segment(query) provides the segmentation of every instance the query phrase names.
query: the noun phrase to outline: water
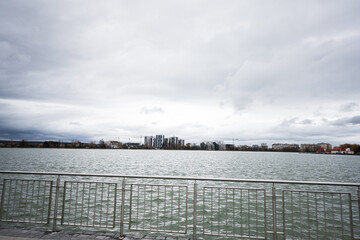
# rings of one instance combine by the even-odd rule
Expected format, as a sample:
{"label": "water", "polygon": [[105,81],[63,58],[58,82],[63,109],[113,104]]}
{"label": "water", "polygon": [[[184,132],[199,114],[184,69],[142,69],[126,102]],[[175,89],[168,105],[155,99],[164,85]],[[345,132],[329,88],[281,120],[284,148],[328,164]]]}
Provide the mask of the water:
{"label": "water", "polygon": [[130,175],[148,175],[200,177],[225,178],[281,180],[316,181],[347,182],[360,182],[360,156],[327,155],[311,154],[287,153],[257,152],[191,151],[141,150],[60,149],[11,149],[1,148],[0,153],[0,170],[27,171],[62,172],[83,173],[96,173]]}

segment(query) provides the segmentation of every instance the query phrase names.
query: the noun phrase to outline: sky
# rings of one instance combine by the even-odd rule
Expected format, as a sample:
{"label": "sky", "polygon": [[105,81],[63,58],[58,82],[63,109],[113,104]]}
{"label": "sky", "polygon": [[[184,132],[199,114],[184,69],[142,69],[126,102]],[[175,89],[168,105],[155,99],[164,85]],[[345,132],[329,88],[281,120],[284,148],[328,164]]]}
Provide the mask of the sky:
{"label": "sky", "polygon": [[77,140],[85,142],[103,140],[142,141],[143,137],[160,134],[182,138],[187,143],[198,143],[204,141],[223,141],[237,144],[308,143],[328,142],[334,145],[344,143],[360,143],[360,1],[356,0],[233,0],[180,1],[170,0],[110,0],[106,1],[84,0],[70,1],[0,0],[0,139],[73,141]]}

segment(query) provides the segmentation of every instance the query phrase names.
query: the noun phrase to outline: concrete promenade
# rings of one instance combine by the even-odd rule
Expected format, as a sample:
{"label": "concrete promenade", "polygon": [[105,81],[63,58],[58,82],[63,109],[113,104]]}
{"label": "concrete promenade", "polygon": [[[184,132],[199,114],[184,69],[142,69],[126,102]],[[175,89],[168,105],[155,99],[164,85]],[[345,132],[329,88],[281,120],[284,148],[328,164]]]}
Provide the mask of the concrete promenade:
{"label": "concrete promenade", "polygon": [[[65,230],[61,230],[57,232],[53,232],[50,230],[37,227],[30,227],[20,228],[16,227],[0,226],[0,240],[36,240],[40,239],[69,240],[84,240],[89,239],[104,240],[108,240],[119,239],[120,233],[110,233],[87,231],[79,231]],[[136,234],[126,234],[125,238],[120,238],[124,240],[189,240],[188,238],[168,237],[164,237]]]}

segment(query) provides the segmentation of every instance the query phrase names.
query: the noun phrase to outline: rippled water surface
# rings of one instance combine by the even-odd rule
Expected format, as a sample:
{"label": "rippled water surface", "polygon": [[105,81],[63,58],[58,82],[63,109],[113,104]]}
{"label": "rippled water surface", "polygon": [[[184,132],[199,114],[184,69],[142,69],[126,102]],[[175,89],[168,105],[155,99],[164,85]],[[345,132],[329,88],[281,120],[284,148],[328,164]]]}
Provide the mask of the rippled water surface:
{"label": "rippled water surface", "polygon": [[156,175],[202,177],[225,178],[267,179],[288,180],[327,181],[350,182],[360,182],[360,156],[323,155],[311,154],[287,153],[255,152],[228,152],[206,151],[176,151],[154,150],[111,150],[69,149],[0,149],[0,170],[6,170],[88,173],[98,173],[132,175]]}

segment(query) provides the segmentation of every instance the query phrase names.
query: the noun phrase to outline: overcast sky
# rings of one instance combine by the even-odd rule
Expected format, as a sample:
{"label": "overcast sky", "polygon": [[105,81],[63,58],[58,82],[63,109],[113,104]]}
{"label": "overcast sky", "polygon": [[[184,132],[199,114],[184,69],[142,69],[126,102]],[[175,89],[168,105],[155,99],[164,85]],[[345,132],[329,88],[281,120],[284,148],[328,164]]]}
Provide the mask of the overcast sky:
{"label": "overcast sky", "polygon": [[183,138],[187,142],[199,142],[209,140],[235,141],[236,144],[285,143],[360,143],[360,0],[308,0],[277,1],[238,0],[174,1],[170,0],[152,1],[145,0],[113,1],[36,1],[0,0],[0,139],[53,140],[69,141],[73,140],[90,141],[106,140],[139,141],[141,136],[161,134]]}

